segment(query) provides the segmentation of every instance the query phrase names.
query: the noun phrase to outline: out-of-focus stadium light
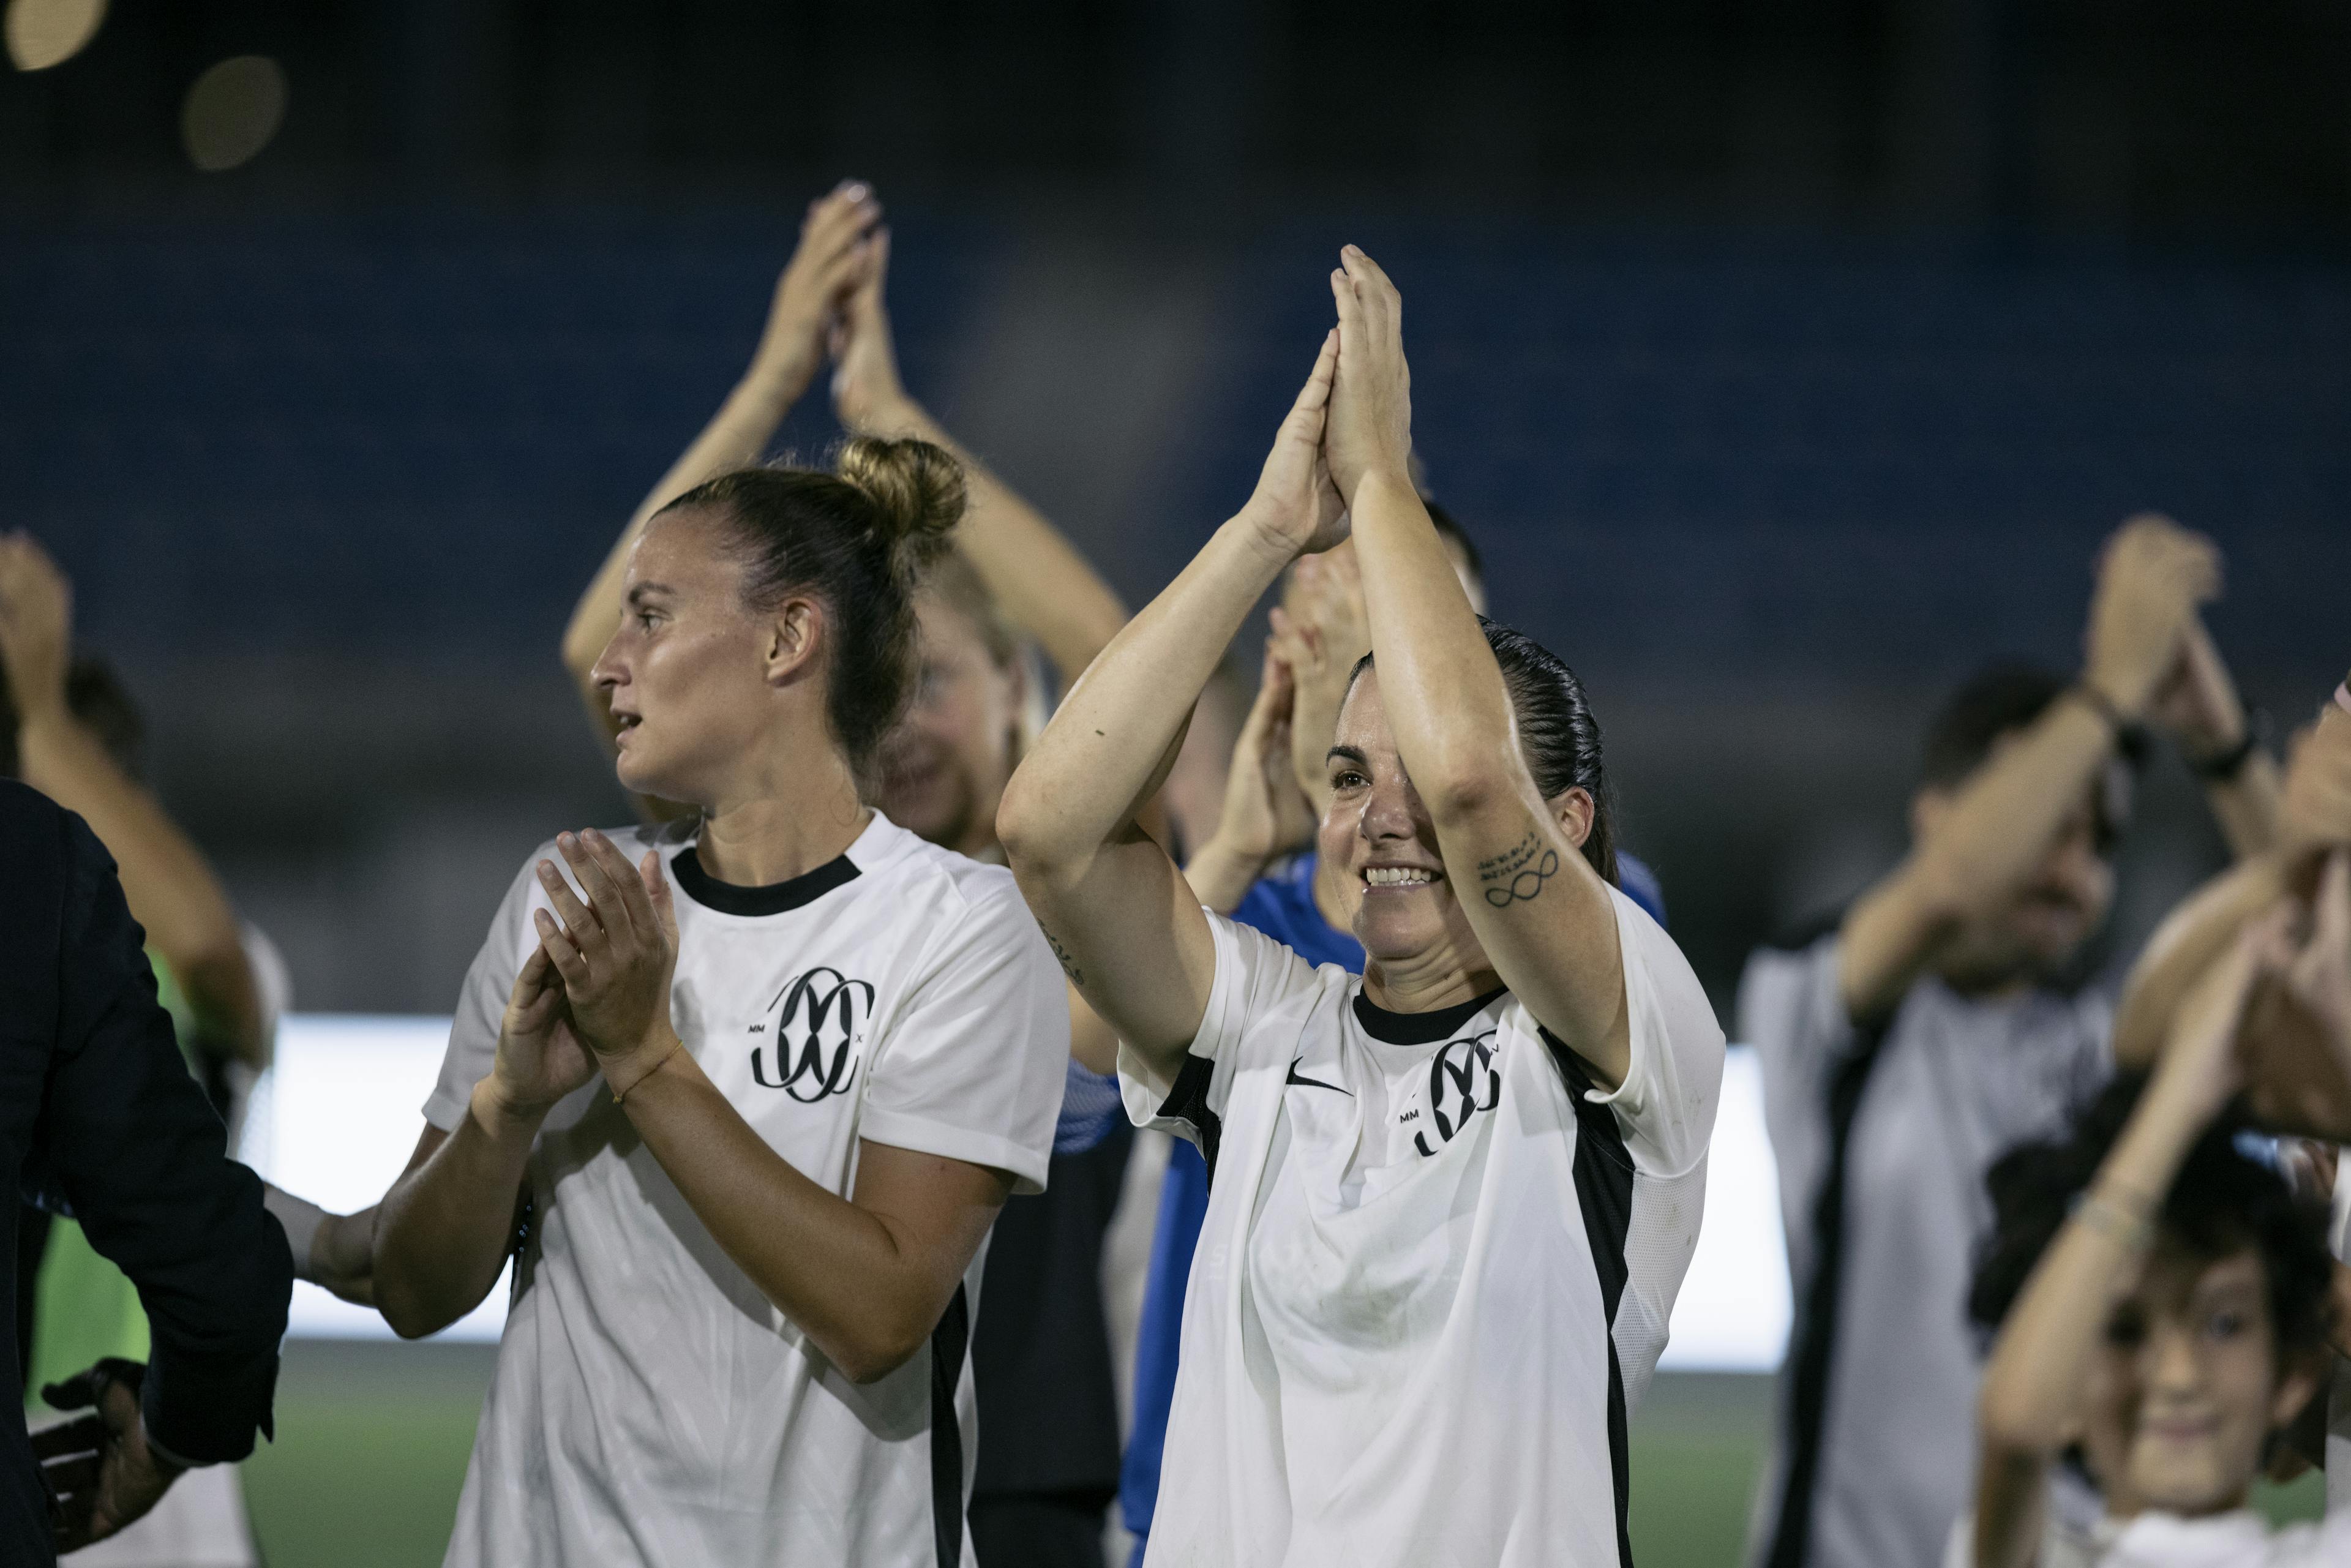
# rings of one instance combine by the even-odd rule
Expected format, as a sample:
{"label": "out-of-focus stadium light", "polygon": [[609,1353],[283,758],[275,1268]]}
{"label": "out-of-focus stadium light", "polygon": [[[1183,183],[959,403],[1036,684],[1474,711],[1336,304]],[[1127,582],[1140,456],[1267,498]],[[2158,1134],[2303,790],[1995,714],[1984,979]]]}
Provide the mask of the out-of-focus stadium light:
{"label": "out-of-focus stadium light", "polygon": [[[337,1212],[354,1212],[376,1202],[406,1166],[423,1124],[421,1107],[435,1084],[451,1020],[436,1017],[294,1014],[281,1021],[275,1063],[255,1092],[240,1150],[246,1162],[284,1188]],[[298,1282],[289,1315],[289,1333],[304,1337],[394,1338],[377,1312],[341,1301],[317,1286]],[[446,1339],[496,1341],[503,1327],[508,1285],[503,1276],[481,1306],[441,1336]]]}
{"label": "out-of-focus stadium light", "polygon": [[285,117],[288,89],[285,72],[274,59],[258,56],[240,56],[221,61],[202,73],[189,89],[182,113],[183,141],[191,162],[202,172],[222,172],[241,165],[258,154],[275,136]]}
{"label": "out-of-focus stadium light", "polygon": [[[450,1026],[447,1018],[296,1014],[280,1025],[276,1064],[256,1095],[242,1149],[246,1160],[283,1187],[340,1213],[374,1203],[405,1166],[423,1124],[420,1109],[436,1080]],[[1779,1367],[1792,1317],[1775,1172],[1764,1130],[1761,1076],[1751,1050],[1734,1048],[1729,1055],[1710,1158],[1706,1216],[1695,1257],[1677,1303],[1663,1369],[1762,1372]],[[380,1315],[298,1284],[289,1331],[305,1337],[392,1337]],[[503,1325],[507,1287],[503,1278],[482,1306],[442,1336],[449,1339],[496,1340]]]}
{"label": "out-of-focus stadium light", "polygon": [[106,0],[10,0],[1,28],[11,62],[21,71],[37,71],[59,65],[79,52],[96,34],[106,15]]}

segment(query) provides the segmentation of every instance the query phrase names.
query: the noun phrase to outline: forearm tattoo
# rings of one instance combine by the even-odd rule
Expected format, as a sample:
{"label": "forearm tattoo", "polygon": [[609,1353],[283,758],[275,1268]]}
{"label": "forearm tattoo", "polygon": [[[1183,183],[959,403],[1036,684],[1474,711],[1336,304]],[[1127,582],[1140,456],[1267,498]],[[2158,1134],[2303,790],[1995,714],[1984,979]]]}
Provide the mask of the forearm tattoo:
{"label": "forearm tattoo", "polygon": [[1509,851],[1479,862],[1479,877],[1487,901],[1495,907],[1506,907],[1514,903],[1538,898],[1548,880],[1558,872],[1560,862],[1556,850],[1545,845],[1538,833],[1531,831],[1520,842]]}
{"label": "forearm tattoo", "polygon": [[1084,983],[1082,971],[1072,956],[1050,931],[1040,925],[1040,928],[1061,967],[1071,983],[1082,987]]}

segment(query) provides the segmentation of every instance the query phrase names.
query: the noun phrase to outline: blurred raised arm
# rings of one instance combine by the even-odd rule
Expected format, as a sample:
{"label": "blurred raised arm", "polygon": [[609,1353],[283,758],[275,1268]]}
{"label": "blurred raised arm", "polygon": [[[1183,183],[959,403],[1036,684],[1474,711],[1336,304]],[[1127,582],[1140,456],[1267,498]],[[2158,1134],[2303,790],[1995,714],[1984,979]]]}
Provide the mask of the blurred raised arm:
{"label": "blurred raised arm", "polygon": [[953,452],[965,466],[969,505],[955,539],[1008,619],[1040,645],[1067,690],[1127,620],[1123,603],[1059,529],[944,430],[927,410],[907,393],[899,376],[885,297],[890,238],[886,229],[876,234],[870,259],[833,331],[835,407],[842,426],[856,434],[889,437],[916,436]]}
{"label": "blurred raised arm", "polygon": [[2146,1265],[2163,1204],[2189,1150],[2242,1081],[2235,1040],[2254,974],[2252,944],[2241,941],[2200,975],[2171,1028],[2172,1046],[2087,1191],[2038,1263],[1999,1332],[1979,1396],[1979,1463],[1975,1520],[1975,1568],[2035,1568],[2043,1527],[2049,1475],[2074,1437],[2089,1368],[2117,1303],[2134,1289]]}
{"label": "blurred raised arm", "polygon": [[257,1069],[266,1066],[266,1009],[234,908],[207,859],[148,791],[120,768],[101,743],[72,713],[67,696],[71,640],[71,589],[54,561],[31,537],[17,532],[0,538],[0,658],[17,719],[18,773],[25,782],[83,818],[115,861],[131,911],[187,997],[201,1040],[212,1051]]}
{"label": "blurred raised arm", "polygon": [[2250,920],[2287,891],[2308,892],[2316,880],[2319,860],[2330,850],[2351,843],[2351,713],[2329,703],[2314,726],[2296,738],[2283,789],[2275,847],[2241,862],[2206,884],[2166,918],[2137,959],[2125,988],[2114,1027],[2113,1051],[2119,1066],[2150,1065],[2161,1047],[2170,1019],[2194,980]]}
{"label": "blurred raised arm", "polygon": [[2125,526],[2105,548],[2092,607],[2086,666],[2080,685],[1992,755],[1954,794],[1949,810],[1922,831],[1905,862],[1855,903],[1844,923],[1841,984],[1848,1014],[1858,1023],[1886,1017],[1957,931],[2013,895],[2050,851],[2118,742],[2117,726],[2143,718],[2194,622],[2196,606],[2218,591],[2219,563],[2210,542],[2161,518],[2141,517]]}
{"label": "blurred raised arm", "polygon": [[2200,617],[2189,622],[2172,671],[2154,697],[2150,717],[2169,736],[2192,770],[2202,779],[2208,801],[2234,855],[2241,862],[2273,848],[2279,834],[2280,782],[2277,766],[2266,749]]}
{"label": "blurred raised arm", "polygon": [[646,522],[674,499],[711,477],[758,462],[780,423],[823,365],[826,331],[871,256],[870,243],[881,212],[868,186],[850,180],[810,204],[795,252],[778,279],[766,328],[748,369],[710,422],[641,503],[579,601],[563,636],[561,655],[599,733],[610,744],[616,733],[605,697],[590,678],[594,664],[621,621],[622,583],[630,554]]}
{"label": "blurred raised arm", "polygon": [[1171,585],[1115,635],[1066,698],[1017,771],[1002,800],[998,828],[1021,889],[1069,977],[1124,1044],[1162,1079],[1171,1081],[1206,1012],[1214,977],[1213,942],[1199,903],[1163,849],[1136,825],[1136,812],[1157,789],[1180,744],[1191,707],[1251,608],[1301,550],[1325,549],[1340,536],[1338,508],[1317,457],[1336,352],[1334,333],[1281,427],[1249,502],[1219,529]]}

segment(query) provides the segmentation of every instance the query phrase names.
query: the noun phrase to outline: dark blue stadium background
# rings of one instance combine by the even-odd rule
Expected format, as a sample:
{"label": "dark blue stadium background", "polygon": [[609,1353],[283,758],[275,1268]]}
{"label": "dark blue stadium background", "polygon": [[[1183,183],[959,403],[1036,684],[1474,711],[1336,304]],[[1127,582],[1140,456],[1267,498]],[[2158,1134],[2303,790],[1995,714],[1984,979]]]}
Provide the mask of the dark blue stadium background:
{"label": "dark blue stadium background", "polygon": [[[1588,679],[1611,741],[1631,842],[1663,871],[1677,927],[1719,1001],[1766,929],[1834,901],[1899,849],[1906,777],[1926,704],[1987,654],[2074,658],[2098,540],[2132,510],[2167,509],[2223,541],[2231,589],[2212,624],[2252,691],[2290,723],[2351,660],[2351,23],[2308,9],[2152,7],[2126,26],[2093,5],[1609,8],[1195,4],[1161,8],[455,5],[120,7],[84,59],[0,83],[0,517],[48,540],[76,577],[85,642],[110,652],[152,709],[151,770],[289,955],[305,1006],[443,1009],[506,878],[546,831],[621,810],[553,662],[562,620],[611,536],[743,366],[802,203],[837,172],[872,176],[893,206],[896,322],[910,383],[1058,517],[1138,604],[1240,498],[1329,314],[1322,276],[1343,239],[1372,248],[1405,287],[1419,444],[1432,486],[1480,541],[1498,612],[1560,648]],[[177,153],[176,97],[204,64],[242,51],[284,60],[293,105],[279,141],[243,171],[201,176]],[[2217,853],[2176,762],[2152,774],[2126,890],[2122,943]],[[779,444],[812,453],[833,436],[819,385]]]}

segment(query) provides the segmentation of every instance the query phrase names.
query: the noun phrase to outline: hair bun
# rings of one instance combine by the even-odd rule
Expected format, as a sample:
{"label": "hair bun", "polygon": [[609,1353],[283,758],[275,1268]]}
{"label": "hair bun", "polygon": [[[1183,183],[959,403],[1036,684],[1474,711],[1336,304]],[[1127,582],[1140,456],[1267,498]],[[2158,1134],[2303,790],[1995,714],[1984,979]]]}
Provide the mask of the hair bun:
{"label": "hair bun", "polygon": [[837,476],[865,497],[875,513],[875,530],[890,550],[893,566],[912,574],[936,559],[950,548],[952,531],[966,511],[967,493],[964,474],[958,460],[942,447],[924,440],[853,437],[843,443],[835,465]]}

